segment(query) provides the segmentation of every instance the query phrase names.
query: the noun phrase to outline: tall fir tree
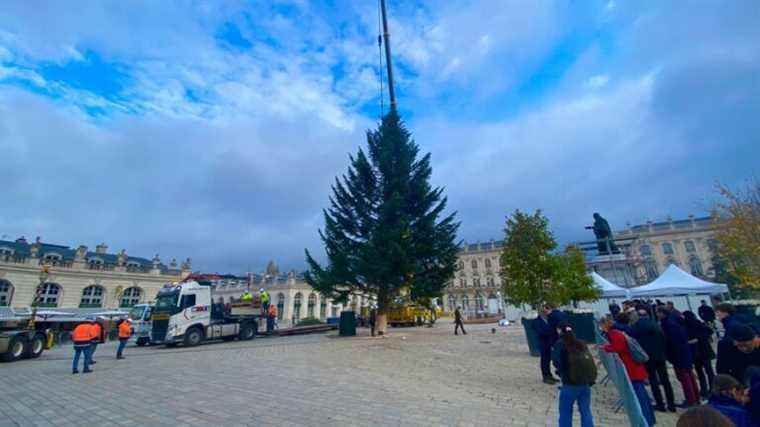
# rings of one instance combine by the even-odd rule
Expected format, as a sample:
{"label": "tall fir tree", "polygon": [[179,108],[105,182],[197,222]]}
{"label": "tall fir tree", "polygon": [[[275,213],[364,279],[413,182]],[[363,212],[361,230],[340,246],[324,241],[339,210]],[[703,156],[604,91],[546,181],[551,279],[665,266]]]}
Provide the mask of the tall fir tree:
{"label": "tall fir tree", "polygon": [[382,119],[379,129],[367,132],[367,152],[360,149],[355,157],[351,156],[347,173],[335,181],[330,199],[330,207],[324,211],[325,227],[319,234],[325,246],[327,265],[322,267],[306,249],[306,259],[310,269],[306,273],[306,281],[318,292],[337,301],[346,301],[349,294],[357,292],[376,296],[378,305],[377,328],[380,333],[385,333],[388,311],[395,298],[404,293],[417,300],[439,297],[454,273],[457,254],[456,233],[459,225],[453,212],[441,219],[447,203],[442,188],[433,188],[429,182],[432,172],[429,153],[418,159],[419,148],[412,139],[396,111],[393,110]]}

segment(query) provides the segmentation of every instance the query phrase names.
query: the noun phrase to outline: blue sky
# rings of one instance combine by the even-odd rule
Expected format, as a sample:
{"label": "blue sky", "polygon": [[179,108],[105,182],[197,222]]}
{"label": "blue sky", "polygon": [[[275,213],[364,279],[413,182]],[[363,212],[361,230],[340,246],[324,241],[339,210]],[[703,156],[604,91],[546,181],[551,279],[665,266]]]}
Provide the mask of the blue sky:
{"label": "blue sky", "polygon": [[[9,202],[0,207],[0,235],[42,237],[44,241],[94,246],[102,241],[136,255],[193,258],[201,270],[225,272],[259,271],[272,258],[285,268],[303,269],[303,247],[320,252],[317,234],[332,179],[345,171],[348,155],[356,150],[380,114],[377,6],[375,2],[282,0],[261,1],[78,2],[75,10],[68,2],[8,2],[0,11],[0,152],[5,153],[1,175]],[[433,155],[434,183],[443,186],[462,223],[459,236],[468,242],[501,238],[504,216],[515,209],[544,209],[560,241],[588,238],[583,228],[597,209],[618,229],[632,223],[706,213],[716,180],[735,186],[758,173],[760,96],[760,10],[752,1],[683,3],[679,2],[551,1],[544,2],[452,0],[389,0],[391,33],[400,109],[418,143]]]}

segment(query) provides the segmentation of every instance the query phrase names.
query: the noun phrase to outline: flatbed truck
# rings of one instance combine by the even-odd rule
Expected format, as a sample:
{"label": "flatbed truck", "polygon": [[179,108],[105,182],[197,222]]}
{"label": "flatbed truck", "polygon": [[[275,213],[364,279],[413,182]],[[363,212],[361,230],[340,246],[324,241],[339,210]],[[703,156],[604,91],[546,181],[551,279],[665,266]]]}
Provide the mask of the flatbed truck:
{"label": "flatbed truck", "polygon": [[231,340],[236,339],[249,340],[254,338],[258,330],[258,322],[261,317],[261,304],[257,294],[251,301],[234,305],[228,309],[222,304],[215,302],[214,287],[202,282],[189,281],[180,283],[167,284],[159,291],[151,316],[152,329],[151,334],[151,343],[156,344],[194,346],[208,340]]}

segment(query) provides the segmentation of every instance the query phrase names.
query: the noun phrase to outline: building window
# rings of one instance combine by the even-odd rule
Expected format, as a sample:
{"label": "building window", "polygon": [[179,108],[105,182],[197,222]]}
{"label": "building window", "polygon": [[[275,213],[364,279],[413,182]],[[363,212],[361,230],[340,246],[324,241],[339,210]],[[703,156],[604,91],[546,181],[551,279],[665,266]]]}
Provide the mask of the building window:
{"label": "building window", "polygon": [[478,288],[482,285],[481,284],[480,278],[475,278],[473,279],[474,283],[473,286]]}
{"label": "building window", "polygon": [[313,293],[312,292],[309,296],[308,300],[307,311],[307,317],[311,318],[315,317],[316,297],[317,296]]}
{"label": "building window", "polygon": [[471,267],[473,270],[477,270],[478,268],[478,263],[476,259],[473,259],[471,262]]}
{"label": "building window", "polygon": [[278,293],[277,298],[277,309],[278,313],[277,314],[278,320],[282,320],[283,318],[284,309],[285,305],[285,295],[282,293]]}
{"label": "building window", "polygon": [[663,243],[662,246],[664,254],[672,254],[674,253],[673,248],[671,243]]}
{"label": "building window", "polygon": [[491,277],[489,277],[485,280],[487,280],[487,286],[489,287],[493,287],[494,285],[494,279]]}
{"label": "building window", "polygon": [[708,239],[706,243],[708,248],[712,253],[716,253],[718,248],[718,241],[715,239]]}
{"label": "building window", "polygon": [[641,245],[639,249],[642,256],[651,256],[652,254],[651,247],[648,245]]}
{"label": "building window", "polygon": [[142,269],[139,263],[130,261],[126,264],[126,268],[127,272],[138,272]]}
{"label": "building window", "polygon": [[94,270],[99,270],[103,269],[103,262],[101,259],[97,258],[92,258],[88,260],[88,265],[89,269]]}
{"label": "building window", "polygon": [[125,308],[131,307],[135,305],[140,303],[141,289],[137,287],[131,287],[124,290],[120,299],[120,307]]}
{"label": "building window", "polygon": [[60,264],[62,257],[60,254],[54,253],[49,253],[45,255],[43,259],[43,263],[47,264],[54,265],[54,266]]}
{"label": "building window", "polygon": [[0,279],[0,306],[9,306],[12,298],[13,292],[13,286],[8,280]]}
{"label": "building window", "polygon": [[59,298],[61,291],[60,285],[53,283],[44,283],[41,288],[41,290],[37,304],[40,307],[58,307]]}
{"label": "building window", "polygon": [[465,294],[462,298],[462,306],[464,310],[468,310],[469,308],[469,297],[466,295]]}
{"label": "building window", "polygon": [[686,252],[691,253],[695,252],[696,250],[695,246],[693,241],[685,241],[684,244]]}
{"label": "building window", "polygon": [[456,308],[456,297],[453,295],[449,295],[448,298],[448,303],[449,311],[454,311]]}
{"label": "building window", "polygon": [[458,269],[461,270],[465,269],[464,268],[464,263],[463,261],[459,261],[458,265]]}
{"label": "building window", "polygon": [[294,301],[294,305],[293,318],[294,322],[300,320],[300,312],[302,301],[302,295],[300,292],[295,294]]}
{"label": "building window", "polygon": [[102,299],[104,291],[103,287],[95,285],[93,285],[85,288],[82,293],[82,297],[80,301],[80,308],[98,308],[102,307]]}
{"label": "building window", "polygon": [[482,294],[478,292],[475,297],[476,309],[481,312],[484,308],[484,300]]}
{"label": "building window", "polygon": [[656,263],[654,259],[649,258],[644,261],[645,269],[647,278],[650,282],[656,279],[659,275]]}
{"label": "building window", "polygon": [[691,271],[691,274],[697,276],[702,276],[704,275],[702,265],[700,259],[695,256],[694,256],[690,258],[689,263]]}
{"label": "building window", "polygon": [[488,269],[490,269],[492,265],[491,264],[491,260],[488,258],[486,258],[485,261],[485,267]]}
{"label": "building window", "polygon": [[323,297],[320,302],[320,319],[325,319],[326,315],[327,305],[326,301]]}
{"label": "building window", "polygon": [[466,279],[460,278],[459,281],[459,285],[461,288],[465,288],[467,285],[467,283]]}

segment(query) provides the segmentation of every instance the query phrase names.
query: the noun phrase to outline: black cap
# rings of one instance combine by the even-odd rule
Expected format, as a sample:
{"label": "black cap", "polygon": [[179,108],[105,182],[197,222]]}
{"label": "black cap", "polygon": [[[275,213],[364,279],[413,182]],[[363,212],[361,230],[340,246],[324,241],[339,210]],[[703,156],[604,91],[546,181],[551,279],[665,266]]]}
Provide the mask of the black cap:
{"label": "black cap", "polygon": [[750,341],[755,338],[756,335],[754,330],[750,327],[746,325],[735,325],[730,328],[728,332],[729,337],[736,341],[741,342]]}

